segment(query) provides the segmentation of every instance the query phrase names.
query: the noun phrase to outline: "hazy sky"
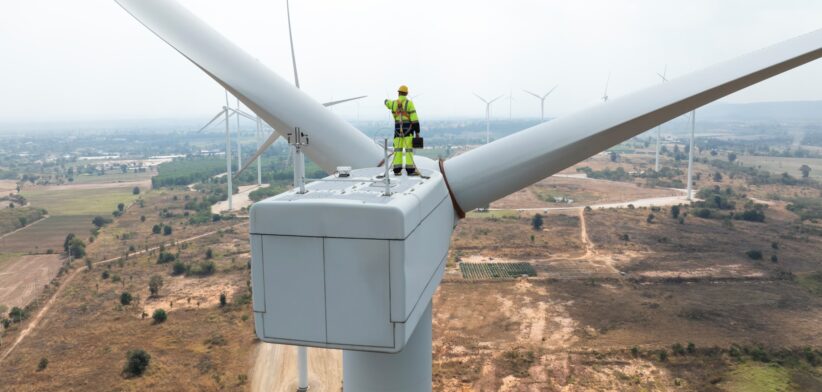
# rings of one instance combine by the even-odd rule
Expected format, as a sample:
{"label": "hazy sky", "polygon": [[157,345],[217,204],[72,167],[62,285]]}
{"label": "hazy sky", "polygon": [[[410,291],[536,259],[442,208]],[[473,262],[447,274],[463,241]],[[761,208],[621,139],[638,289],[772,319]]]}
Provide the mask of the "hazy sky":
{"label": "hazy sky", "polygon": [[[679,1],[463,1],[423,0],[401,1],[368,0],[352,1],[293,0],[291,4],[298,64],[302,87],[320,102],[363,94],[370,96],[359,104],[344,104],[334,110],[349,118],[388,119],[381,102],[401,84],[408,84],[422,119],[482,115],[484,107],[471,93],[475,92],[488,97],[514,92],[513,116],[539,116],[538,100],[521,92],[524,87],[542,93],[559,84],[546,106],[548,116],[562,115],[596,101],[602,95],[606,79],[611,72],[609,94],[612,98],[660,81],[656,74],[666,66],[670,78],[822,27],[822,1],[717,0]],[[0,122],[199,117],[206,120],[222,106],[223,89],[110,0],[3,0],[0,16]],[[283,77],[292,80],[284,0],[182,0],[188,8]],[[817,61],[726,98],[728,102],[822,99],[822,61]],[[508,117],[508,100],[502,100],[492,109],[494,117]]]}

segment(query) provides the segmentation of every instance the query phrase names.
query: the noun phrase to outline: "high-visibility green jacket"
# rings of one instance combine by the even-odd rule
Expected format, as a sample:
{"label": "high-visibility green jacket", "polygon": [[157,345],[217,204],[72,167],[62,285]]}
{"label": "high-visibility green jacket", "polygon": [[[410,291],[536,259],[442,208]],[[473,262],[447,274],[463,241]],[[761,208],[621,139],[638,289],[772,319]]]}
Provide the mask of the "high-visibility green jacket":
{"label": "high-visibility green jacket", "polygon": [[413,102],[405,96],[399,96],[397,100],[385,100],[385,106],[392,112],[395,122],[408,122],[417,123],[419,122]]}

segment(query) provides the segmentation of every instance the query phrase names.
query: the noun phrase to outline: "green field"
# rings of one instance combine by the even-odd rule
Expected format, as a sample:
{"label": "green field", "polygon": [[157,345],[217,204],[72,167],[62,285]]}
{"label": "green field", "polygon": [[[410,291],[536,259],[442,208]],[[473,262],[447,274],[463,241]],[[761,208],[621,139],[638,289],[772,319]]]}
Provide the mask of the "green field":
{"label": "green field", "polygon": [[508,218],[515,219],[519,217],[519,213],[514,210],[493,210],[481,212],[475,210],[467,212],[466,216],[470,218],[475,218],[498,219],[504,219]]}
{"label": "green field", "polygon": [[21,219],[25,220],[26,225],[31,224],[40,219],[43,215],[43,209],[31,207],[18,207],[14,208],[4,208],[0,209],[0,235],[11,232],[24,226]]}
{"label": "green field", "polygon": [[777,174],[785,173],[786,172],[792,176],[800,178],[802,174],[799,169],[804,163],[811,168],[810,177],[818,180],[822,180],[822,159],[808,158],[775,157],[769,156],[744,156],[738,157],[738,161],[742,162],[746,166],[751,166]]}
{"label": "green field", "polygon": [[795,390],[791,384],[791,378],[788,370],[776,364],[746,363],[742,363],[733,370],[730,375],[730,380],[721,384],[724,389],[731,392],[764,392],[787,391]]}
{"label": "green field", "polygon": [[74,177],[74,183],[81,184],[86,184],[128,182],[132,182],[148,180],[152,177],[150,172],[135,173],[133,172],[126,173],[110,171],[112,172],[104,175],[91,175],[85,174]]}
{"label": "green field", "polygon": [[76,216],[51,216],[38,224],[29,226],[15,233],[0,239],[0,248],[3,252],[44,253],[51,248],[55,253],[62,252],[63,241],[68,233],[73,232],[84,241],[90,234],[90,230],[94,228],[91,222],[93,215],[78,215]]}
{"label": "green field", "polygon": [[47,209],[49,214],[53,216],[62,215],[99,215],[110,216],[113,211],[117,209],[118,203],[123,203],[127,205],[135,200],[137,196],[132,194],[132,188],[128,187],[119,188],[81,189],[49,190],[51,189],[26,191],[21,194],[28,199],[29,203],[33,206]]}

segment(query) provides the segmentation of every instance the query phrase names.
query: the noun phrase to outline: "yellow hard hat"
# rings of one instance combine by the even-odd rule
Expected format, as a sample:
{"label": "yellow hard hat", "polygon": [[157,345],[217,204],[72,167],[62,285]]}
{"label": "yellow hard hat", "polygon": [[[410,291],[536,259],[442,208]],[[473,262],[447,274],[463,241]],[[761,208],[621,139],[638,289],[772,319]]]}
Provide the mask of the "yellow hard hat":
{"label": "yellow hard hat", "polygon": [[399,93],[403,93],[407,94],[408,92],[408,87],[405,85],[401,85],[398,90]]}

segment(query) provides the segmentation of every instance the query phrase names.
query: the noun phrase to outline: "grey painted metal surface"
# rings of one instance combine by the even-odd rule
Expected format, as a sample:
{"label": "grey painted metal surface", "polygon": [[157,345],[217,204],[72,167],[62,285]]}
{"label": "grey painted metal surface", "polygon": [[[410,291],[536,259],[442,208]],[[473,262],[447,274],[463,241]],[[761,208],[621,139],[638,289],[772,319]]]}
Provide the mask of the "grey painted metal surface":
{"label": "grey painted metal surface", "polygon": [[464,153],[445,162],[445,173],[459,206],[465,211],[479,207],[521,189],[582,160],[682,114],[746,87],[816,59],[822,56],[822,29],[813,32],[664,83],[580,111],[533,127]]}
{"label": "grey painted metal surface", "polygon": [[164,0],[115,0],[128,12],[149,29],[227,89],[267,123],[280,132],[286,132],[298,127],[313,137],[312,146],[306,149],[306,154],[324,170],[331,172],[338,166],[346,165],[356,168],[376,166],[382,160],[382,152],[367,136],[266,67],[257,60],[229,41],[189,11],[174,1]]}
{"label": "grey painted metal surface", "polygon": [[331,176],[306,185],[306,193],[290,191],[254,204],[250,212],[251,221],[253,306],[258,336],[267,342],[392,353],[402,350],[431,299],[444,271],[445,261],[456,217],[441,173],[424,167],[433,165],[430,160],[423,159],[420,166],[422,177],[395,176],[391,178],[392,194],[384,195],[383,168],[355,169],[346,177]]}
{"label": "grey painted metal surface", "polygon": [[432,304],[428,302],[425,310],[404,350],[396,354],[391,354],[351,351],[343,351],[343,364],[344,390],[362,392],[411,392],[432,391]]}

